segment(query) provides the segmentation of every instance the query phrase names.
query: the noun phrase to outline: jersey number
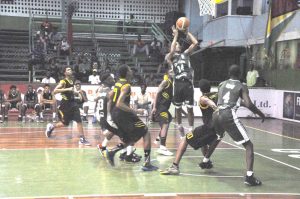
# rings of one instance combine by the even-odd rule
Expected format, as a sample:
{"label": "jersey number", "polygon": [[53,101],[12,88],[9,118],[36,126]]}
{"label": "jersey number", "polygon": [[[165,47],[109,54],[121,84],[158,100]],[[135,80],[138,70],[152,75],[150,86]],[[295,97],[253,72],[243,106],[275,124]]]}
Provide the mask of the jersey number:
{"label": "jersey number", "polygon": [[113,92],[114,90],[114,95],[113,102],[116,102],[118,93],[118,88],[114,88]]}
{"label": "jersey number", "polygon": [[103,99],[99,99],[98,103],[98,107],[100,111],[103,111],[104,107],[104,100]]}
{"label": "jersey number", "polygon": [[228,103],[230,98],[230,92],[229,91],[223,96],[222,100],[223,98],[224,103]]}

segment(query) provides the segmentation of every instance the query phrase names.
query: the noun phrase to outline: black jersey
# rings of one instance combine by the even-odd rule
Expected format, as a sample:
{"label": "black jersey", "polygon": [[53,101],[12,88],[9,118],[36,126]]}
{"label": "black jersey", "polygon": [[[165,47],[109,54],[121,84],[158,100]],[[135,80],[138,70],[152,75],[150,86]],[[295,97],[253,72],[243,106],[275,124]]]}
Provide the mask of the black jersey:
{"label": "black jersey", "polygon": [[36,91],[33,90],[32,92],[28,91],[26,93],[24,97],[25,101],[28,102],[38,102],[38,99]]}
{"label": "black jersey", "polygon": [[[62,101],[74,101],[74,95],[73,91],[66,91],[61,93],[62,99]],[[60,83],[64,83],[65,84],[64,88],[69,88],[74,87],[73,81],[72,80],[64,79],[60,81]]]}
{"label": "black jersey", "polygon": [[240,102],[241,98],[242,88],[245,87],[239,80],[234,80],[230,79],[223,82],[219,85],[218,98],[218,104],[217,102],[218,107],[222,109],[227,108],[231,108],[236,109],[240,106]]}
{"label": "black jersey", "polygon": [[[83,90],[81,90],[81,93],[78,93],[74,94],[74,97],[75,101],[78,105],[82,105],[85,101],[84,102],[84,98],[87,98],[87,95],[85,91]],[[79,94],[80,96],[81,94],[81,100],[80,98]]]}
{"label": "black jersey", "polygon": [[159,112],[166,111],[168,111],[169,107],[170,107],[173,96],[173,84],[171,80],[169,79],[167,79],[167,85],[158,96],[157,103],[156,107]]}
{"label": "black jersey", "polygon": [[18,98],[20,94],[19,90],[18,92],[17,90],[15,94],[14,94],[10,91],[9,90],[8,97],[9,100]]}
{"label": "black jersey", "polygon": [[[199,104],[202,114],[202,118],[204,125],[211,125],[212,121],[212,115],[214,111],[211,107],[207,105],[202,105],[201,103]],[[202,96],[205,96],[207,97],[215,103],[217,103],[217,97],[218,97],[216,92],[210,92],[212,93],[207,93]]]}
{"label": "black jersey", "polygon": [[108,100],[107,95],[110,91],[110,88],[108,87],[104,88],[102,88],[101,92],[100,92],[98,101],[97,102],[97,111],[98,111],[100,116],[105,118],[106,120],[107,116],[107,104]]}
{"label": "black jersey", "polygon": [[43,94],[43,99],[49,100],[53,100],[53,96],[51,92],[50,91],[46,93],[44,91]]}
{"label": "black jersey", "polygon": [[129,89],[124,102],[125,102],[125,104],[129,106],[130,102],[131,88],[131,86],[129,82],[125,79],[119,79],[119,81],[115,83],[114,89],[113,92],[114,90],[114,95],[112,105],[112,107],[116,107],[115,106],[120,95],[121,91],[124,86],[129,86]]}
{"label": "black jersey", "polygon": [[188,55],[184,53],[175,53],[173,56],[173,61],[172,59],[173,64],[173,68],[174,74],[175,79],[186,79],[192,81],[193,77],[192,69],[190,64],[190,60]]}

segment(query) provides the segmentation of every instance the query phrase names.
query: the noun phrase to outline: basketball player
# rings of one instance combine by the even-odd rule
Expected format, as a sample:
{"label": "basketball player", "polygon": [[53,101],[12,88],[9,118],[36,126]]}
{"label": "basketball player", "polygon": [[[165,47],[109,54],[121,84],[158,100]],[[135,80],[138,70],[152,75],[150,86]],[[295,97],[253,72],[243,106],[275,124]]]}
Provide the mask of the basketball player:
{"label": "basketball player", "polygon": [[75,102],[74,95],[75,92],[72,77],[72,70],[70,66],[68,66],[64,68],[64,72],[65,78],[59,82],[59,83],[56,87],[53,92],[54,95],[58,93],[61,93],[62,97],[61,103],[59,107],[59,114],[58,114],[60,121],[54,125],[50,123],[47,126],[45,133],[47,138],[51,137],[52,133],[55,128],[60,128],[69,125],[70,121],[74,120],[77,124],[77,128],[80,135],[79,144],[86,145],[90,145],[90,144],[85,138],[79,109],[77,103]]}
{"label": "basketball player", "polygon": [[180,131],[182,138],[184,135],[184,129],[182,125],[182,106],[184,102],[187,106],[188,116],[189,130],[193,130],[194,120],[193,105],[194,103],[193,70],[190,64],[190,59],[189,57],[194,48],[198,45],[197,39],[189,32],[185,30],[185,35],[186,33],[188,39],[193,43],[189,46],[186,50],[182,52],[182,48],[178,42],[177,43],[179,33],[177,29],[173,26],[172,28],[174,37],[171,46],[170,51],[171,52],[167,54],[166,59],[169,65],[171,66],[174,73],[174,91],[173,102],[175,106],[176,110],[176,115],[178,127]]}
{"label": "basketball player", "polygon": [[163,81],[160,83],[156,96],[154,100],[153,109],[151,115],[153,115],[154,119],[154,121],[158,121],[161,129],[159,135],[158,139],[160,142],[160,146],[158,150],[157,149],[157,153],[168,156],[170,156],[174,154],[166,148],[166,142],[169,125],[172,119],[172,117],[169,111],[168,111],[170,107],[173,96],[173,83],[171,78],[167,73],[164,77]]}
{"label": "basketball player", "polygon": [[[114,88],[114,93],[112,105],[112,117],[113,121],[121,132],[124,132],[124,134],[118,136],[124,141],[125,145],[131,145],[137,142],[141,138],[143,137],[144,147],[144,155],[145,161],[142,167],[142,171],[153,171],[158,169],[157,167],[152,165],[150,161],[151,145],[151,139],[150,134],[147,127],[137,115],[137,114],[141,114],[145,111],[136,110],[131,108],[129,104],[130,102],[131,86],[127,79],[132,79],[132,72],[128,65],[124,65],[119,68],[119,73],[120,77]],[[114,154],[118,151],[124,148],[124,145],[120,144],[116,146],[116,147],[109,151],[109,155],[107,156],[112,164],[113,165]]]}
{"label": "basketball player", "polygon": [[218,107],[217,111],[213,115],[213,124],[215,129],[218,134],[222,137],[225,132],[226,131],[233,140],[238,144],[242,144],[246,150],[246,157],[247,171],[244,182],[246,185],[253,186],[262,185],[261,181],[255,178],[253,174],[254,152],[253,145],[248,136],[246,130],[241,122],[236,115],[236,111],[241,104],[246,107],[254,113],[259,115],[262,119],[263,123],[265,116],[252,102],[249,96],[249,92],[247,86],[238,81],[241,74],[239,65],[232,65],[229,69],[229,73],[230,79],[223,82],[219,85],[218,98]]}
{"label": "basketball player", "polygon": [[199,81],[199,85],[202,95],[199,100],[199,105],[202,113],[203,125],[196,128],[192,131],[186,134],[185,138],[181,142],[177,151],[175,159],[173,163],[170,167],[165,170],[160,172],[163,175],[177,175],[180,173],[179,168],[179,164],[182,157],[185,152],[188,145],[192,146],[196,150],[201,147],[204,157],[203,161],[198,165],[203,169],[212,169],[213,165],[209,158],[212,154],[220,141],[220,137],[217,136],[212,124],[212,119],[213,111],[217,108],[216,104],[217,100],[217,93],[210,92],[211,87],[209,81],[205,79]]}
{"label": "basketball player", "polygon": [[[103,134],[105,137],[101,144],[98,144],[97,147],[102,156],[105,156],[105,153],[107,145],[109,141],[113,136],[114,134],[119,135],[119,133],[116,125],[112,122],[111,115],[111,106],[113,95],[111,88],[114,84],[115,83],[113,78],[110,73],[105,73],[100,76],[100,79],[102,83],[96,94],[95,102],[96,100],[97,102],[96,112],[97,114],[97,119],[100,123],[101,131],[102,129]],[[135,163],[140,161],[141,157],[142,156],[136,155],[132,149],[134,147],[130,145],[125,149],[122,149],[120,156],[120,160],[124,160],[123,161]]]}
{"label": "basketball player", "polygon": [[20,91],[18,91],[16,86],[11,84],[10,89],[7,95],[7,99],[5,101],[5,108],[4,121],[8,121],[8,111],[13,108],[15,108],[19,110],[19,112],[18,121],[22,121],[21,111],[22,103],[21,95]]}
{"label": "basketball player", "polygon": [[83,110],[83,116],[82,121],[86,123],[88,123],[88,119],[87,118],[89,107],[87,101],[88,103],[88,100],[87,95],[85,91],[81,89],[81,82],[78,80],[76,80],[75,83],[75,100],[77,103],[80,110]]}
{"label": "basketball player", "polygon": [[38,102],[38,97],[36,91],[34,90],[33,89],[32,85],[28,85],[28,89],[24,96],[24,103],[22,104],[21,113],[23,122],[25,122],[26,112],[28,108],[31,108],[35,110],[36,114],[36,122],[43,122],[43,120],[40,120],[39,115],[40,117],[41,108],[39,103]]}
{"label": "basketball player", "polygon": [[[57,110],[56,99],[54,95],[53,94],[50,89],[50,85],[49,84],[45,84],[44,86],[44,90],[42,91],[40,100],[40,104],[43,110],[47,110],[48,109],[52,111],[52,122],[56,122],[56,114]],[[40,117],[42,120],[43,118],[43,113],[41,110]]]}

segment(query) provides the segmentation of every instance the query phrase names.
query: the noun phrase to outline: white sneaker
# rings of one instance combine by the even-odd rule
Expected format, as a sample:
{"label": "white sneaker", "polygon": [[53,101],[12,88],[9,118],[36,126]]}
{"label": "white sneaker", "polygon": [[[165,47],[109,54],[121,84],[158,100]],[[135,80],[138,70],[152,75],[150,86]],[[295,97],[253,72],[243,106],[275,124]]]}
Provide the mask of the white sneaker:
{"label": "white sneaker", "polygon": [[47,138],[51,137],[52,132],[54,129],[54,125],[50,123],[48,123],[46,129],[45,133],[46,137],[49,137]]}
{"label": "white sneaker", "polygon": [[160,147],[157,151],[157,153],[167,156],[171,156],[174,154],[168,150],[165,146],[160,146]]}

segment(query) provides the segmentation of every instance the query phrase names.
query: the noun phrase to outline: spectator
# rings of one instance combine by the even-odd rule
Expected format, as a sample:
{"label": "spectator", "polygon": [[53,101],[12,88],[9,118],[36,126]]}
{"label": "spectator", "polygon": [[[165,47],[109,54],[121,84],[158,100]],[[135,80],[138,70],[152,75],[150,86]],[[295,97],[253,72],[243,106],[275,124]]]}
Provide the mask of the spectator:
{"label": "spectator", "polygon": [[5,108],[4,121],[8,121],[8,111],[13,108],[18,109],[19,112],[18,121],[22,121],[21,112],[21,108],[22,103],[21,94],[17,89],[16,85],[12,85],[11,84],[10,89],[7,95],[7,99],[5,101]]}
{"label": "spectator", "polygon": [[71,47],[66,38],[67,37],[63,37],[63,40],[60,42],[59,47],[59,55],[67,58],[68,66],[69,64],[69,57],[71,54]]}
{"label": "spectator", "polygon": [[151,104],[152,104],[151,98],[149,94],[149,93],[146,92],[147,88],[147,85],[145,83],[140,86],[141,90],[141,93],[137,95],[135,99],[134,100],[135,108],[138,109],[144,109],[147,113],[146,115],[148,116],[151,111],[151,106],[152,108]]}
{"label": "spectator", "polygon": [[[28,85],[28,89],[24,96],[24,103],[22,105],[21,111],[22,121],[25,122],[26,117],[26,113],[27,109],[34,109],[34,110],[36,114],[35,116],[36,122],[40,122],[39,118],[41,110],[40,105],[38,101],[38,97],[37,92],[33,89],[32,85]],[[43,120],[40,121],[43,122]],[[34,119],[33,117],[32,119]]]}
{"label": "spectator", "polygon": [[100,78],[98,74],[97,73],[97,69],[93,69],[93,71],[92,75],[89,76],[89,78],[88,82],[91,84],[97,85],[100,84]]}
{"label": "spectator", "polygon": [[51,76],[51,72],[49,71],[46,72],[46,77],[43,78],[41,83],[49,84],[50,83],[56,83],[56,80],[52,77]]}
{"label": "spectator", "polygon": [[55,25],[53,28],[53,30],[49,35],[49,46],[51,50],[57,51],[58,49],[59,44],[63,37],[61,33],[57,32],[57,28],[58,29]]}
{"label": "spectator", "polygon": [[42,122],[43,120],[43,111],[47,110],[51,110],[52,112],[52,121],[55,122],[56,122],[56,116],[57,108],[56,99],[51,89],[49,84],[45,84],[44,87],[45,88],[41,88],[37,89],[38,94],[39,93],[39,89],[42,91],[40,95],[40,100],[39,102],[42,110],[40,113],[40,118]]}
{"label": "spectator", "polygon": [[153,40],[150,45],[150,50],[151,54],[158,58],[160,55],[160,50],[161,52],[162,45],[160,41],[159,42],[155,36],[153,39]]}
{"label": "spectator", "polygon": [[252,87],[256,85],[257,79],[259,76],[259,74],[257,70],[256,69],[255,65],[252,62],[250,70],[247,73],[246,79],[247,83],[248,88],[249,87]]}
{"label": "spectator", "polygon": [[145,52],[148,58],[150,58],[149,49],[148,45],[141,39],[141,35],[139,34],[138,33],[138,37],[137,39],[134,43],[133,52],[133,56],[136,56],[137,51],[139,53]]}

